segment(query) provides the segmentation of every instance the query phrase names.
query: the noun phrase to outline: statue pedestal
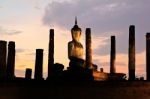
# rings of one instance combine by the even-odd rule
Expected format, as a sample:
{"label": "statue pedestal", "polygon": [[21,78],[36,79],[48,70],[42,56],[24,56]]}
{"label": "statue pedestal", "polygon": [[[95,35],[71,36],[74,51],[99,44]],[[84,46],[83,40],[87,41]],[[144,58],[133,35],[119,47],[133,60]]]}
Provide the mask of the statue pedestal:
{"label": "statue pedestal", "polygon": [[84,65],[85,61],[82,59],[74,57],[71,57],[70,60],[69,64],[69,68],[75,69],[78,68],[84,68],[85,66]]}
{"label": "statue pedestal", "polygon": [[93,81],[93,71],[89,69],[85,68],[84,63],[86,62],[82,59],[76,58],[72,57],[74,58],[70,58],[70,61],[68,69],[65,71],[65,75],[64,76],[65,80],[72,81]]}

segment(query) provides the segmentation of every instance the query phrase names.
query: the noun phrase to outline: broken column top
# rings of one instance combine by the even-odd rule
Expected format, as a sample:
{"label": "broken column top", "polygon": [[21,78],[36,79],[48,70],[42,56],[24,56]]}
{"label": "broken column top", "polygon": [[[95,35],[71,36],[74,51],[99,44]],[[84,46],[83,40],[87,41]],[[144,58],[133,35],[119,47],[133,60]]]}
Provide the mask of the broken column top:
{"label": "broken column top", "polygon": [[43,49],[36,49],[36,51],[41,51],[42,53]]}
{"label": "broken column top", "polygon": [[150,38],[150,33],[149,31],[146,35],[146,38]]}
{"label": "broken column top", "polygon": [[91,28],[86,28],[86,33],[91,33]]}
{"label": "broken column top", "polygon": [[7,41],[1,40],[0,40],[0,43],[5,43],[6,45]]}
{"label": "broken column top", "polygon": [[135,29],[135,25],[130,25],[129,30],[129,31],[133,31],[134,33]]}
{"label": "broken column top", "polygon": [[13,41],[9,41],[9,43],[14,44],[16,43]]}
{"label": "broken column top", "polygon": [[50,32],[54,32],[54,29],[50,29]]}
{"label": "broken column top", "polygon": [[131,28],[135,28],[135,25],[130,25]]}
{"label": "broken column top", "polygon": [[15,46],[15,42],[14,41],[10,41],[8,46],[11,47]]}
{"label": "broken column top", "polygon": [[25,74],[25,78],[27,79],[31,79],[32,73],[32,69],[31,68],[27,68]]}
{"label": "broken column top", "polygon": [[115,36],[113,35],[110,37],[113,39],[115,39]]}

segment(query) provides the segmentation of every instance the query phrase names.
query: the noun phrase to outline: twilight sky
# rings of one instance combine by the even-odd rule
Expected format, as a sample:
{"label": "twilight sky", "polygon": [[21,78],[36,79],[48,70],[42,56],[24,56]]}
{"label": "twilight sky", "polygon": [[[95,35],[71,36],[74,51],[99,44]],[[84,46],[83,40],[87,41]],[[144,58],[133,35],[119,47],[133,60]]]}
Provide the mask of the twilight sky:
{"label": "twilight sky", "polygon": [[150,0],[0,0],[0,40],[12,41],[16,41],[16,48],[17,52],[16,55],[16,76],[24,76],[25,68],[32,68],[34,72],[35,58],[35,49],[40,48],[44,49],[44,65],[43,63],[44,71],[44,77],[47,77],[47,55],[49,35],[49,29],[54,27],[55,31],[55,61],[63,64],[67,67],[69,61],[67,57],[67,44],[71,39],[71,35],[70,31],[74,24],[74,19],[76,15],[78,18],[78,24],[82,29],[82,34],[81,41],[84,47],[85,43],[85,28],[91,28],[92,32],[93,61],[96,64],[100,67],[104,68],[104,72],[109,72],[110,50],[110,36],[115,34],[116,38],[116,45],[117,49],[116,66],[117,72],[127,73],[128,67],[128,31],[129,25],[135,25],[136,33],[136,76],[145,76],[145,37],[146,33],[150,31],[150,18],[149,20],[150,12]]}

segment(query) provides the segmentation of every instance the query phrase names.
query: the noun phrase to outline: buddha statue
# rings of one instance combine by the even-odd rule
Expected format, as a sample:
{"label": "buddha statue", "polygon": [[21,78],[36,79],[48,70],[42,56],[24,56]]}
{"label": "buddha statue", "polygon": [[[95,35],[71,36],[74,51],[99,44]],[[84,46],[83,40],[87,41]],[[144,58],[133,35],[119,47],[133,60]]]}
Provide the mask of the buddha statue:
{"label": "buddha statue", "polygon": [[65,77],[72,80],[79,81],[89,80],[93,80],[92,71],[90,71],[87,67],[86,69],[85,60],[83,58],[83,46],[80,42],[81,32],[81,28],[79,28],[79,26],[77,24],[77,17],[75,20],[75,24],[71,30],[72,40],[73,41],[68,42],[68,57],[70,61],[69,63],[69,67],[67,69]]}
{"label": "buddha statue", "polygon": [[71,29],[72,41],[68,42],[68,57],[70,60],[70,65],[77,65],[81,67],[84,67],[82,65],[84,64],[83,55],[83,46],[80,42],[81,32],[81,28],[78,27],[77,22],[77,17],[75,20],[75,24],[73,28]]}
{"label": "buddha statue", "polygon": [[71,29],[72,41],[71,40],[68,44],[68,57],[69,59],[73,57],[81,59],[83,59],[83,47],[81,43],[80,42],[81,32],[81,28],[78,27],[77,22],[77,18],[75,21],[75,24],[73,28]]}

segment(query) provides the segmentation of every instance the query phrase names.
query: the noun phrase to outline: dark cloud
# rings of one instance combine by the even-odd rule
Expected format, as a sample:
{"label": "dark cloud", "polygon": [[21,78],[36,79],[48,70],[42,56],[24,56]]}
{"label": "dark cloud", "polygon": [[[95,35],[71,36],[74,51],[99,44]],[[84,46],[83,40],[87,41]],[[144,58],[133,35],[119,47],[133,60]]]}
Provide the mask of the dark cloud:
{"label": "dark cloud", "polygon": [[[45,13],[43,17],[43,22],[44,24],[49,26],[54,25],[59,26],[63,28],[70,29],[74,23],[74,17],[78,15],[79,24],[81,28],[90,27],[92,28],[92,31],[93,35],[98,36],[108,36],[112,35],[117,34],[116,41],[117,45],[117,53],[128,53],[128,29],[129,25],[133,25],[132,24],[136,26],[136,52],[141,52],[145,50],[145,33],[149,31],[150,31],[149,26],[150,28],[150,22],[149,18],[150,14],[150,5],[149,7],[150,1],[148,0],[110,0],[81,0],[76,0],[78,1],[70,2],[61,2],[63,3],[57,2],[53,2],[49,4],[48,5],[45,10]],[[110,42],[108,39],[108,45],[103,46],[103,48],[101,47],[98,48],[93,52],[101,54],[106,54],[110,53]],[[114,32],[112,33],[109,32]]]}
{"label": "dark cloud", "polygon": [[[110,50],[110,39],[106,39],[105,41],[102,41],[108,44],[104,45],[99,45],[98,48],[97,48],[93,50],[93,54],[102,56],[105,55],[109,54]],[[97,43],[98,45],[98,42]]]}
{"label": "dark cloud", "polygon": [[0,26],[0,35],[16,35],[22,33],[22,31],[16,30],[10,30],[4,29],[4,28]]}
{"label": "dark cloud", "polygon": [[98,59],[93,59],[93,63],[97,65],[98,65],[99,68],[104,67],[109,67],[110,65],[110,63],[109,62],[105,62],[101,61]]}
{"label": "dark cloud", "polygon": [[17,49],[16,50],[17,53],[22,53],[26,51],[27,50],[19,48]]}

